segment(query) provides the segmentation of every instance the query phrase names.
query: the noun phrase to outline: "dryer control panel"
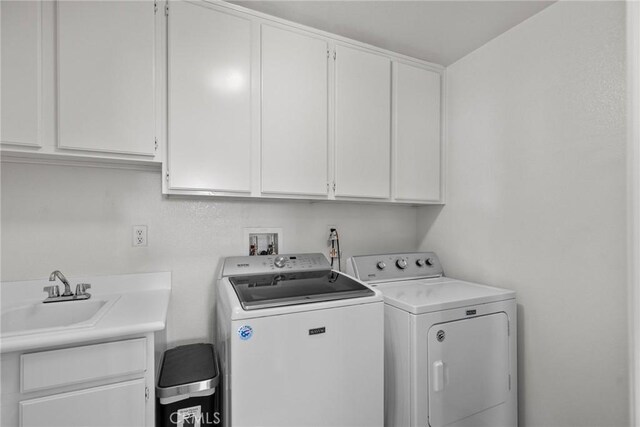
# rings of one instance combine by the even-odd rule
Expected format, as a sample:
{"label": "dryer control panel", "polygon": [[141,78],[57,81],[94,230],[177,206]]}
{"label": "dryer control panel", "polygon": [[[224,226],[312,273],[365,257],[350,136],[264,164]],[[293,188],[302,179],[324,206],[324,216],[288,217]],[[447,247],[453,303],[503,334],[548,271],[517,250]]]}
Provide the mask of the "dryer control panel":
{"label": "dryer control panel", "polygon": [[403,280],[421,278],[440,277],[444,275],[442,267],[436,254],[432,252],[415,252],[413,253],[405,253],[370,255],[356,256],[349,258],[347,266],[347,273],[352,275],[360,280],[370,282]]}

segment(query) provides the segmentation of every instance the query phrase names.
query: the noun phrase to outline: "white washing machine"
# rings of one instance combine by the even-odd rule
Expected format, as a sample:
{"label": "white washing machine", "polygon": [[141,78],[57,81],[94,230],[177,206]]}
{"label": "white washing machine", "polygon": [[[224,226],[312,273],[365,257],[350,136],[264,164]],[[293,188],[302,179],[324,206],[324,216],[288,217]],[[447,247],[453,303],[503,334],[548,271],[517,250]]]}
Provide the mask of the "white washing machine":
{"label": "white washing machine", "polygon": [[294,255],[231,257],[225,260],[218,286],[217,307],[217,342],[223,381],[223,420],[226,426],[244,427],[359,426],[383,426],[384,384],[384,303],[381,293],[346,275],[333,270],[323,254],[298,254]]}
{"label": "white washing machine", "polygon": [[357,256],[348,259],[347,272],[382,292],[385,300],[385,426],[438,427],[511,427],[517,425],[517,374],[516,299],[513,291],[452,279],[445,276],[437,256],[431,252]]}

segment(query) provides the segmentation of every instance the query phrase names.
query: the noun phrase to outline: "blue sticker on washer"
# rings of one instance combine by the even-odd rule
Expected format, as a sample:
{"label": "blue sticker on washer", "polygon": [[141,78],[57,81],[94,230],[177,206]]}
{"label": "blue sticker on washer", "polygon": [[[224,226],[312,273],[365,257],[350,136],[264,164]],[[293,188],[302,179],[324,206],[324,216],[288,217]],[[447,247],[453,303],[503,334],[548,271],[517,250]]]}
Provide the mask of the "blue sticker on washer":
{"label": "blue sticker on washer", "polygon": [[244,341],[248,340],[252,337],[253,333],[253,330],[251,326],[245,325],[239,328],[237,332],[240,339]]}

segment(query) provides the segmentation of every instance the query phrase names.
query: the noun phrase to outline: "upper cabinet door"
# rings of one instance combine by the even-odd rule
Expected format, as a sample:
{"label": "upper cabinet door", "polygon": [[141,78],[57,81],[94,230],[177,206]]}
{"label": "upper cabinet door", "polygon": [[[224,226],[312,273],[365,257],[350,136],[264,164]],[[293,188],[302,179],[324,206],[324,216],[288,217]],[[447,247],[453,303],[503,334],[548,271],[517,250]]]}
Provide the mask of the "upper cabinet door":
{"label": "upper cabinet door", "polygon": [[155,155],[154,85],[155,18],[153,1],[58,1],[57,6],[58,146],[62,148],[128,154]]}
{"label": "upper cabinet door", "polygon": [[1,98],[0,142],[17,145],[40,146],[41,73],[41,1],[0,1],[0,34],[1,44],[0,48],[1,80],[0,88]]}
{"label": "upper cabinet door", "polygon": [[394,116],[395,120],[395,199],[410,201],[439,201],[441,197],[440,190],[440,163],[441,159],[440,128],[440,105],[441,89],[440,74],[432,71],[396,62],[394,66],[395,96]]}
{"label": "upper cabinet door", "polygon": [[251,22],[247,19],[214,10],[202,5],[176,1],[169,4],[168,29],[168,152],[169,184],[171,189],[240,192],[249,192],[251,184],[251,87],[250,81],[251,41]]}
{"label": "upper cabinet door", "polygon": [[336,196],[376,198],[390,198],[390,157],[391,83],[391,62],[388,58],[353,48],[337,45],[335,66],[336,92],[335,118],[336,122]]}
{"label": "upper cabinet door", "polygon": [[328,78],[327,41],[266,25],[262,25],[262,166],[262,193],[275,193],[317,195],[328,195],[328,164]]}

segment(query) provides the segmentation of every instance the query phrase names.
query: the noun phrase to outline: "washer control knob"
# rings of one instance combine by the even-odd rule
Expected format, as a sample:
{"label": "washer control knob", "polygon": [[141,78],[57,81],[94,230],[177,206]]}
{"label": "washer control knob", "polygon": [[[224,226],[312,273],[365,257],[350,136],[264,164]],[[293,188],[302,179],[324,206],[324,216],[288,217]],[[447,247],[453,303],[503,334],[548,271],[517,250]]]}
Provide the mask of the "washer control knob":
{"label": "washer control knob", "polygon": [[417,259],[416,261],[416,265],[419,267],[423,267],[425,265],[425,261],[421,259]]}
{"label": "washer control knob", "polygon": [[386,268],[386,264],[382,261],[378,261],[376,265],[379,270],[384,270]]}
{"label": "washer control knob", "polygon": [[277,256],[274,261],[274,265],[278,268],[282,268],[285,266],[286,262],[286,258],[283,256]]}
{"label": "washer control knob", "polygon": [[396,266],[401,269],[405,269],[407,267],[407,263],[406,259],[402,258],[399,258],[396,262]]}
{"label": "washer control knob", "polygon": [[435,261],[431,258],[427,258],[426,260],[425,258],[425,262],[427,266],[433,266],[434,262]]}

